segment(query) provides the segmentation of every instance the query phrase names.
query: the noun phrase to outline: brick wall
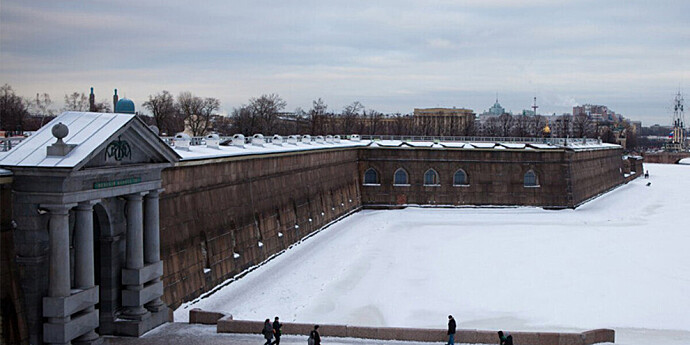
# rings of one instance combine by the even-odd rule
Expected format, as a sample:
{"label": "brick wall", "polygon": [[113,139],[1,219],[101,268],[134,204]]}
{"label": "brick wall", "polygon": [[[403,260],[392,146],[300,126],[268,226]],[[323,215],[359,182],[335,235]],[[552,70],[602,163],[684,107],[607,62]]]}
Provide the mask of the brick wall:
{"label": "brick wall", "polygon": [[[567,207],[566,184],[564,177],[564,151],[487,150],[433,149],[378,149],[360,149],[359,173],[362,177],[367,169],[374,168],[379,174],[380,186],[361,186],[363,203],[371,205],[420,204],[453,205],[527,205],[557,207]],[[409,186],[393,186],[393,175],[398,168],[404,168],[409,174]],[[424,174],[429,169],[434,169],[440,177],[440,186],[424,186]],[[539,187],[525,187],[523,178],[526,172],[531,169],[538,175]],[[466,172],[469,182],[467,186],[453,186],[453,176],[460,168]]]}
{"label": "brick wall", "polygon": [[570,177],[572,181],[572,204],[576,206],[595,196],[605,192],[625,182],[622,173],[623,164],[622,155],[622,150],[594,150],[592,151],[582,151],[569,153],[570,163]]}
{"label": "brick wall", "polygon": [[173,309],[183,302],[194,298],[225,280],[261,262],[335,219],[361,206],[357,170],[357,151],[351,149],[312,151],[235,159],[217,159],[182,163],[163,172],[163,186],[165,190],[160,200],[162,258],[165,262],[164,283],[164,299]]}

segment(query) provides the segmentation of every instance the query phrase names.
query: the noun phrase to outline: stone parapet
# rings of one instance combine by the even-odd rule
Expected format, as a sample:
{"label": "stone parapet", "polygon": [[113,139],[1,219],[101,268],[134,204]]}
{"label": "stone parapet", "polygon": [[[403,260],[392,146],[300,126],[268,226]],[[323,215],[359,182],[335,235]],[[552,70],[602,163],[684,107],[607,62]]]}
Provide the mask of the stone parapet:
{"label": "stone parapet", "polygon": [[49,343],[55,343],[62,344],[67,343],[76,338],[98,327],[99,323],[98,310],[94,310],[72,317],[70,320],[64,323],[43,323],[43,332],[44,342]]}
{"label": "stone parapet", "polygon": [[[442,329],[427,329],[384,327],[371,327],[340,325],[320,325],[319,332],[321,336],[332,337],[341,337],[386,340],[429,342],[445,342],[447,338],[446,331]],[[599,343],[614,342],[616,333],[610,329],[598,329],[579,333],[541,332],[510,332],[516,344],[527,345],[587,345]],[[226,333],[260,334],[263,327],[262,321],[233,320],[230,315],[217,319],[217,333]],[[456,332],[455,339],[457,343],[494,344],[498,342],[496,331],[474,330],[461,329]],[[314,324],[294,323],[283,323],[282,334],[303,335],[308,335],[313,329]],[[195,309],[194,314],[209,313]],[[190,310],[190,321],[193,313]]]}
{"label": "stone parapet", "polygon": [[96,305],[99,301],[99,286],[94,286],[94,287],[78,292],[66,297],[43,297],[43,317],[67,317],[89,307]]}

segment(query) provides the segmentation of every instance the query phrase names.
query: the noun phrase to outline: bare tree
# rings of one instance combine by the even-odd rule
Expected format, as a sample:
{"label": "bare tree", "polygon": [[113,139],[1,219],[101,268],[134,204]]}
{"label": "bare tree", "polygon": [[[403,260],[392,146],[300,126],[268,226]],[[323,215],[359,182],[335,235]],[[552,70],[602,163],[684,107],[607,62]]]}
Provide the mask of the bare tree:
{"label": "bare tree", "polygon": [[193,136],[199,136],[204,134],[208,125],[208,119],[201,116],[205,105],[204,99],[194,95],[188,91],[184,91],[179,94],[177,99],[176,106],[185,123],[185,127],[189,129]]}
{"label": "bare tree", "polygon": [[358,101],[352,102],[352,104],[345,106],[341,114],[341,126],[340,131],[345,134],[350,134],[357,130],[357,126],[358,118],[360,115],[360,111],[364,111],[364,106]]}
{"label": "bare tree", "polygon": [[94,105],[94,112],[100,112],[107,113],[111,112],[110,102],[106,99],[105,99],[100,102],[95,102]]}
{"label": "bare tree", "polygon": [[310,135],[322,134],[324,133],[326,117],[327,106],[325,102],[320,98],[312,102],[313,105],[311,110],[309,112]]}
{"label": "bare tree", "polygon": [[235,132],[248,136],[258,132],[259,120],[254,112],[252,107],[245,105],[241,106],[241,107],[233,109],[231,117],[232,118],[233,128]]}
{"label": "bare tree", "polygon": [[172,133],[175,127],[174,123],[178,114],[178,111],[175,105],[175,101],[173,95],[165,90],[155,95],[149,95],[148,101],[144,102],[143,105],[146,109],[150,111],[154,119],[154,123],[159,129],[161,133]]}
{"label": "bare tree", "polygon": [[379,134],[383,130],[382,126],[383,114],[375,110],[371,109],[363,112],[363,117],[366,122],[366,126],[370,135],[374,135]]}
{"label": "bare tree", "polygon": [[272,134],[278,129],[277,126],[278,113],[286,107],[287,103],[277,94],[265,94],[257,98],[251,98],[249,106],[251,109],[253,114],[261,121],[259,130],[268,134]]}
{"label": "bare tree", "polygon": [[90,107],[89,106],[89,102],[87,96],[83,93],[74,92],[71,94],[64,96],[64,101],[65,105],[63,109],[66,111],[88,111]]}
{"label": "bare tree", "polygon": [[24,123],[29,115],[28,106],[28,101],[21,97],[16,95],[14,91],[10,85],[6,84],[0,87],[0,128],[7,131],[18,131],[20,135],[24,128]]}
{"label": "bare tree", "polygon": [[587,137],[592,137],[594,128],[591,117],[586,114],[579,114],[574,116],[573,117],[573,131],[574,137],[582,138]]}

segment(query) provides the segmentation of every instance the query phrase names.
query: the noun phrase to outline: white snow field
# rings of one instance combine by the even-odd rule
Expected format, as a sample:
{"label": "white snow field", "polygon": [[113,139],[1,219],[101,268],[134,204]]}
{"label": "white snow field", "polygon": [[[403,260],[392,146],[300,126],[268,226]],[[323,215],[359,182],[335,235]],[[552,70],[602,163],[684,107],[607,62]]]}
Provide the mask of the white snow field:
{"label": "white snow field", "polygon": [[528,207],[504,208],[409,208],[401,210],[365,210],[343,219],[209,296],[183,305],[175,311],[175,321],[187,321],[190,308],[228,312],[238,319],[262,320],[278,315],[283,320],[327,324],[444,328],[449,314],[453,314],[460,328],[506,330],[578,331],[597,328],[615,328],[618,344],[690,344],[690,227],[688,223],[690,208],[690,166],[645,164],[651,178],[640,178],[572,210],[546,210]]}

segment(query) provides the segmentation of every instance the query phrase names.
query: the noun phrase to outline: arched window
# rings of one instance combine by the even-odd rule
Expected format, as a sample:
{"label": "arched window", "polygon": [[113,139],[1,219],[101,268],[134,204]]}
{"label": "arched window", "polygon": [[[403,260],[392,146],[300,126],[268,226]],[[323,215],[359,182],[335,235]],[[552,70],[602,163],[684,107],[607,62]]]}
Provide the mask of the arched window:
{"label": "arched window", "polygon": [[453,181],[453,185],[456,186],[464,186],[469,185],[469,182],[468,177],[466,173],[463,169],[459,169],[454,175]]}
{"label": "arched window", "polygon": [[379,179],[378,173],[375,169],[371,168],[370,168],[365,171],[364,176],[364,184],[367,185],[376,185],[380,184]]}
{"label": "arched window", "polygon": [[524,178],[524,186],[527,187],[537,187],[538,185],[538,179],[536,174],[533,170],[529,170],[525,173]]}
{"label": "arched window", "polygon": [[407,185],[409,184],[407,172],[402,168],[398,168],[394,174],[394,185]]}
{"label": "arched window", "polygon": [[439,181],[439,176],[437,172],[433,169],[430,169],[425,172],[424,177],[424,185],[429,186],[435,186],[440,184]]}

